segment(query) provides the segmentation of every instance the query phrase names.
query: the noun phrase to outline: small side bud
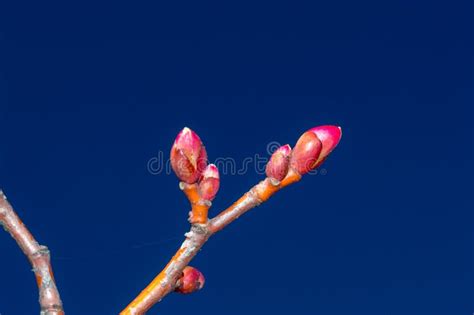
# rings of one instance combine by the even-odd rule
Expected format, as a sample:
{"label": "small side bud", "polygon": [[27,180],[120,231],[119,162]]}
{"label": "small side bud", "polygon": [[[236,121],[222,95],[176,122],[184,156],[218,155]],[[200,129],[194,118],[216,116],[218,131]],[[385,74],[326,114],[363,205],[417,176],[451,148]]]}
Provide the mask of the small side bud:
{"label": "small side bud", "polygon": [[292,168],[302,175],[312,170],[320,155],[322,147],[322,143],[314,132],[307,131],[299,138],[293,150],[291,157],[290,164]]}
{"label": "small side bud", "polygon": [[218,168],[214,164],[210,164],[203,170],[202,177],[199,183],[199,189],[201,196],[204,200],[212,201],[215,197],[219,189],[220,183],[220,178]]}
{"label": "small side bud", "polygon": [[172,167],[175,173],[180,180],[189,184],[196,183],[207,164],[207,154],[201,140],[198,135],[186,126],[177,136],[171,150],[170,157]]}
{"label": "small side bud", "polygon": [[193,267],[188,266],[183,269],[183,275],[178,279],[175,291],[176,292],[184,294],[189,294],[199,290],[204,286],[205,280],[204,276],[200,271]]}
{"label": "small side bud", "polygon": [[313,168],[320,166],[337,145],[342,137],[342,128],[338,126],[328,125],[321,126],[315,127],[309,130],[315,134],[318,137],[322,144],[322,147],[320,155]]}
{"label": "small side bud", "polygon": [[273,178],[280,181],[286,176],[288,172],[291,152],[291,147],[287,144],[282,146],[275,151],[272,155],[269,161],[266,166],[266,173],[267,177]]}

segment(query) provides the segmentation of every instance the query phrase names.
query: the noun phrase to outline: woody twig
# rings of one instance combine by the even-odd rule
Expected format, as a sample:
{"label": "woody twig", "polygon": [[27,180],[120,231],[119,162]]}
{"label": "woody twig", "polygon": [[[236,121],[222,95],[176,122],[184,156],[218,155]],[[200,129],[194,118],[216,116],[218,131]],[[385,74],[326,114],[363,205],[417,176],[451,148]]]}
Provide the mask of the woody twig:
{"label": "woody twig", "polygon": [[39,244],[20,219],[7,199],[4,193],[0,190],[0,223],[4,228],[10,234],[27,257],[30,262],[34,272],[39,290],[39,301],[41,309],[40,315],[64,315],[63,306],[54,278],[50,260],[50,253],[47,247]]}
{"label": "woody twig", "polygon": [[219,188],[219,176],[217,168],[213,164],[207,165],[207,153],[199,137],[188,128],[184,128],[177,137],[171,151],[171,162],[174,171],[181,180],[180,187],[188,198],[191,204],[190,218],[191,228],[181,246],[167,265],[155,278],[120,314],[125,315],[137,315],[144,314],[155,304],[160,301],[170,292],[191,293],[202,288],[204,283],[204,276],[196,269],[188,265],[211,236],[225,227],[246,212],[268,200],[275,193],[283,188],[300,180],[303,175],[320,166],[338,143],[341,137],[341,128],[334,126],[320,126],[309,130],[302,135],[292,151],[289,145],[284,145],[274,152],[266,168],[266,178],[252,188],[233,204],[211,220],[207,217],[211,202]]}

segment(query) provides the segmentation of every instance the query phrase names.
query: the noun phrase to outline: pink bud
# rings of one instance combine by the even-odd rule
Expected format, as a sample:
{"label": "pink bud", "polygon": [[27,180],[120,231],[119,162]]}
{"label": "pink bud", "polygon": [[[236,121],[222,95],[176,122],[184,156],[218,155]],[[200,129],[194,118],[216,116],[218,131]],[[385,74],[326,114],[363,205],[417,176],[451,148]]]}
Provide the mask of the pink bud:
{"label": "pink bud", "polygon": [[199,290],[204,286],[205,280],[204,276],[200,271],[193,267],[188,266],[183,269],[182,277],[178,279],[177,284],[175,291],[184,294],[189,294]]}
{"label": "pink bud", "polygon": [[289,162],[291,153],[291,149],[290,145],[286,144],[287,145],[282,146],[275,151],[272,155],[266,167],[266,173],[267,177],[275,178],[276,180],[281,181],[287,175],[289,167]]}
{"label": "pink bud", "polygon": [[177,136],[171,150],[170,157],[172,168],[180,180],[189,184],[195,183],[199,178],[207,163],[207,153],[198,135],[186,126]]}
{"label": "pink bud", "polygon": [[209,164],[204,170],[202,174],[202,177],[199,183],[199,189],[202,199],[212,201],[215,197],[219,189],[220,181],[219,172],[217,167],[213,164]]}
{"label": "pink bud", "polygon": [[320,155],[322,147],[322,143],[319,139],[313,132],[307,131],[299,138],[293,150],[291,157],[290,164],[292,168],[302,175],[308,172],[314,168],[314,165],[318,159]]}
{"label": "pink bud", "polygon": [[341,127],[330,125],[320,126],[308,130],[312,132],[318,137],[322,144],[322,147],[320,155],[313,168],[320,166],[332,151],[336,147],[340,140],[342,136],[342,131]]}

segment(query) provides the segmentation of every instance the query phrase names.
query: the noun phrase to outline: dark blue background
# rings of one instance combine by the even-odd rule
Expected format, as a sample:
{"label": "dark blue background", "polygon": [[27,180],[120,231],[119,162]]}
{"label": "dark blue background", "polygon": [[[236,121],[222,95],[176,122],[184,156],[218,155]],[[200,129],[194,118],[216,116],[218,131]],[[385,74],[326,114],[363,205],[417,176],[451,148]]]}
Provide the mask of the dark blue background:
{"label": "dark blue background", "polygon": [[[26,3],[2,4],[0,26],[0,172],[2,188],[39,241],[51,247],[56,277],[68,314],[117,314],[161,269],[180,244],[186,230],[188,205],[174,175],[151,175],[146,164],[162,150],[166,157],[177,132],[186,125],[197,131],[206,144],[211,161],[219,157],[234,157],[238,164],[257,153],[266,156],[266,145],[272,141],[293,144],[303,131],[318,124],[340,124],[345,132],[341,143],[324,166],[327,174],[306,177],[215,236],[193,262],[208,277],[205,289],[191,296],[170,295],[148,314],[372,314],[469,314],[474,311],[472,262],[473,156],[472,3],[427,1],[320,1],[312,3],[278,2],[245,5],[236,3],[96,4]],[[28,262],[7,234],[0,236],[1,261],[0,310],[1,315],[38,314],[37,291]],[[263,177],[251,169],[243,175],[224,174],[212,214],[216,214]]]}

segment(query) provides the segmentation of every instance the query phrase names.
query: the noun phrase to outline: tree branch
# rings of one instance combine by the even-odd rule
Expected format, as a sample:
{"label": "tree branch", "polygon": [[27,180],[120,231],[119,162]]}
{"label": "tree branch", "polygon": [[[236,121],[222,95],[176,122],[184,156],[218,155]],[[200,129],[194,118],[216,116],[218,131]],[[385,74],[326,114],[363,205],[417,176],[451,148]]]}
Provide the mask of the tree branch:
{"label": "tree branch", "polygon": [[41,315],[64,315],[64,312],[61,299],[58,291],[55,282],[50,261],[50,252],[46,246],[39,245],[15,212],[2,191],[0,189],[0,223],[4,228],[15,240],[32,265],[36,278],[39,291],[39,301],[41,309]]}
{"label": "tree branch", "polygon": [[[171,166],[181,182],[180,186],[190,202],[192,207],[189,218],[191,228],[180,248],[166,266],[140,294],[119,314],[124,315],[142,315],[165,296],[174,290],[185,294],[193,292],[203,287],[205,279],[200,271],[188,265],[211,236],[224,228],[249,210],[268,200],[274,193],[287,186],[300,180],[302,175],[320,166],[338,143],[342,135],[340,127],[327,125],[312,128],[301,135],[292,151],[289,145],[282,146],[275,151],[266,166],[266,178],[251,189],[233,204],[212,219],[208,220],[208,211],[219,189],[220,182],[218,168],[213,164],[207,164],[207,152],[198,135],[188,128],[184,128],[177,136],[171,150]],[[64,315],[62,303],[53,275],[48,248],[39,244],[21,221],[0,189],[0,223],[15,240],[32,265],[39,290],[39,301],[41,308],[41,315]]]}
{"label": "tree branch", "polygon": [[280,182],[272,178],[267,178],[255,186],[246,193],[232,205],[214,218],[203,224],[196,224],[192,225],[190,232],[186,233],[186,238],[180,248],[167,265],[143,291],[119,314],[122,315],[138,315],[145,314],[153,305],[162,300],[162,298],[174,290],[176,284],[184,269],[196,255],[210,237],[215,233],[221,230],[244,213],[266,201],[276,192],[287,185],[300,181],[301,175],[293,169],[290,169],[288,175]]}

